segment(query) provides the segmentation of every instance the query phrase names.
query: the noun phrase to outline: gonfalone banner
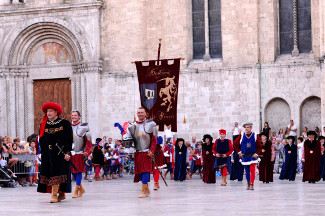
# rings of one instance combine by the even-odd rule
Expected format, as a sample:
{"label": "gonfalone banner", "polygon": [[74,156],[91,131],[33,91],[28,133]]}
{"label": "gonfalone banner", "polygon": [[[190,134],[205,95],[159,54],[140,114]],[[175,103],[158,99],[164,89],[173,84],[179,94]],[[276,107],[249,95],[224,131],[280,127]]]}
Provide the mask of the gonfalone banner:
{"label": "gonfalone banner", "polygon": [[178,88],[179,82],[180,62],[180,58],[176,59],[168,60],[166,59],[160,60],[160,65],[157,65],[157,60],[147,61],[137,61],[135,62],[137,70],[139,85],[141,104],[141,106],[145,108],[149,115],[149,118],[153,118],[155,122],[159,125],[159,131],[164,131],[164,125],[171,125],[171,129],[173,132],[177,132],[177,108]]}

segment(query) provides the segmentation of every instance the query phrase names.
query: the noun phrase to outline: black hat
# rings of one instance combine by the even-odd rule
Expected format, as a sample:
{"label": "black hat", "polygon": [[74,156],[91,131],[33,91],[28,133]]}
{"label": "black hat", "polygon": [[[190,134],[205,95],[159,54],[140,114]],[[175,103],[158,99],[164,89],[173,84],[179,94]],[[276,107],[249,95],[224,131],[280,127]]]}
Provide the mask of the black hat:
{"label": "black hat", "polygon": [[325,137],[323,136],[319,136],[318,140],[325,139]]}
{"label": "black hat", "polygon": [[97,145],[101,140],[102,142],[102,138],[97,138],[96,141]]}
{"label": "black hat", "polygon": [[213,138],[210,134],[206,134],[204,135],[202,140],[203,140],[204,143],[205,141],[206,140],[204,139],[209,138],[211,143],[212,143],[213,139]]}
{"label": "black hat", "polygon": [[268,136],[265,132],[261,132],[260,135],[260,137],[263,136],[269,137]]}
{"label": "black hat", "polygon": [[307,134],[307,136],[312,135],[317,136],[315,131],[308,131]]}
{"label": "black hat", "polygon": [[178,142],[183,141],[183,144],[185,144],[185,140],[182,138],[177,138],[176,143],[177,146]]}
{"label": "black hat", "polygon": [[293,136],[288,136],[288,138],[286,139],[291,140],[289,139],[293,140],[294,143],[295,141],[295,137]]}

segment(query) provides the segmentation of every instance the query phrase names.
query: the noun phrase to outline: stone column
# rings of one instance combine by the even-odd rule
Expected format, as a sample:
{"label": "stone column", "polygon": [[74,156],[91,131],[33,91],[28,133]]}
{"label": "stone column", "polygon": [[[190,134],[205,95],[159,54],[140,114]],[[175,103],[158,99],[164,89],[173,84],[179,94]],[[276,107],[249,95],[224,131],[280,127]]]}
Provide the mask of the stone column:
{"label": "stone column", "polygon": [[209,47],[209,13],[208,4],[208,0],[204,0],[204,12],[205,18],[204,16],[205,26],[205,56],[204,54],[203,59],[204,61],[208,61],[210,60]]}
{"label": "stone column", "polygon": [[297,21],[298,23],[297,17],[298,13],[297,4],[297,0],[293,0],[293,33],[294,47],[292,51],[292,56],[297,57],[295,56],[299,56],[298,41],[298,26]]}
{"label": "stone column", "polygon": [[17,127],[21,126],[19,124],[20,121],[19,120],[19,85],[18,81],[19,83],[19,78],[17,74],[16,75],[14,78],[15,86],[14,90],[15,88],[15,136],[19,137],[19,128]]}
{"label": "stone column", "polygon": [[23,83],[24,99],[24,136],[26,139],[29,134],[28,127],[28,101],[27,84],[27,73],[28,75],[27,71],[24,75],[23,79]]}
{"label": "stone column", "polygon": [[7,135],[10,136],[11,134],[11,120],[10,103],[10,78],[8,73],[6,76],[6,107],[7,123]]}

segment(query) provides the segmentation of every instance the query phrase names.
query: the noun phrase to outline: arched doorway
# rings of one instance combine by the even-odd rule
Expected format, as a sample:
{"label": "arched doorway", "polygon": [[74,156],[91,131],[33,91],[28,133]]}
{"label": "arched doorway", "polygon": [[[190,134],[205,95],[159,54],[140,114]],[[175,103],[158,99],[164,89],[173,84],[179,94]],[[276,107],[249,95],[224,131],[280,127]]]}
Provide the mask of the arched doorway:
{"label": "arched doorway", "polygon": [[[274,98],[268,102],[265,108],[265,119],[269,124],[273,132],[274,132],[278,133],[279,129],[285,129],[289,123],[291,116],[291,112],[289,104],[283,99],[281,98]],[[263,121],[262,127],[264,126],[264,122]]]}
{"label": "arched doorway", "polygon": [[[14,125],[14,133],[20,136],[26,136],[31,133],[38,133],[39,127],[44,115],[41,109],[43,103],[48,102],[55,102],[61,105],[63,109],[63,113],[61,117],[68,118],[73,107],[73,98],[77,98],[75,78],[75,74],[81,76],[78,68],[83,63],[83,52],[78,40],[70,30],[61,24],[52,22],[39,22],[30,25],[20,32],[13,42],[10,51],[8,60],[9,70],[23,69],[26,73],[17,73],[18,76],[13,81],[18,83],[18,87],[14,89],[15,100]],[[23,85],[23,89],[18,88],[21,82]],[[24,118],[24,127],[20,123]],[[81,99],[81,89],[78,95]],[[80,86],[80,76],[78,79]],[[24,115],[21,114],[23,110]],[[22,128],[25,128],[23,132]]]}
{"label": "arched doorway", "polygon": [[315,127],[319,127],[321,130],[321,100],[319,97],[315,96],[311,96],[311,97],[306,98],[302,103],[300,107],[300,115],[301,119],[300,124],[300,128],[301,132],[303,131],[304,127],[306,127],[310,130],[315,130]]}

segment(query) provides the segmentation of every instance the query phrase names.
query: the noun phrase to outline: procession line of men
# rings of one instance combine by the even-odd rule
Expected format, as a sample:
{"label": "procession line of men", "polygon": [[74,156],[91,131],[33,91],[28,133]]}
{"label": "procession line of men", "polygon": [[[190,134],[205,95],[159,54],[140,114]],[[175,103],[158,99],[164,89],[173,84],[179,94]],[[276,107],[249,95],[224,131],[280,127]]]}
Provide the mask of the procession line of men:
{"label": "procession line of men", "polygon": [[[65,199],[65,193],[71,193],[71,172],[76,182],[76,187],[72,198],[79,198],[86,192],[81,183],[82,173],[85,169],[84,157],[91,154],[91,138],[87,124],[80,122],[80,114],[77,110],[71,112],[72,123],[59,117],[62,113],[61,105],[51,102],[43,105],[44,118],[40,126],[39,147],[42,161],[41,165],[40,178],[37,191],[43,193],[52,193],[50,203],[56,203]],[[238,154],[238,161],[244,166],[247,183],[247,190],[254,190],[254,185],[256,165],[260,162],[260,180],[266,183],[273,182],[273,169],[274,155],[272,151],[272,143],[268,141],[266,133],[257,134],[252,131],[252,123],[243,124],[245,131],[239,134],[232,145],[232,141],[226,138],[226,130],[219,130],[220,138],[213,143],[213,138],[208,134],[204,135],[202,148],[201,152],[196,151],[197,155],[201,154],[200,166],[203,162],[203,182],[208,183],[216,183],[216,170],[220,170],[222,177],[222,187],[227,185],[227,160],[233,152]],[[186,159],[187,149],[184,144],[184,140],[180,138],[175,141],[174,146],[166,145],[164,151],[161,147],[163,140],[157,137],[158,132],[155,121],[146,119],[146,110],[141,107],[137,109],[138,121],[130,124],[127,129],[127,133],[123,136],[123,141],[128,140],[133,142],[136,151],[134,155],[135,165],[135,171],[134,182],[142,181],[142,188],[138,198],[146,198],[151,194],[148,185],[151,172],[154,177],[154,191],[160,188],[159,181],[160,169],[166,164],[165,155],[167,160],[167,171],[165,175],[169,172],[174,175],[174,180],[185,181],[186,171]],[[320,170],[325,168],[319,164],[324,150],[324,137],[321,143],[315,139],[315,132],[309,132],[304,145],[304,173],[303,180],[313,184],[320,179]],[[280,179],[294,180],[297,163],[297,150],[294,144],[294,137],[289,137],[289,143],[285,148],[287,159],[281,172]]]}

